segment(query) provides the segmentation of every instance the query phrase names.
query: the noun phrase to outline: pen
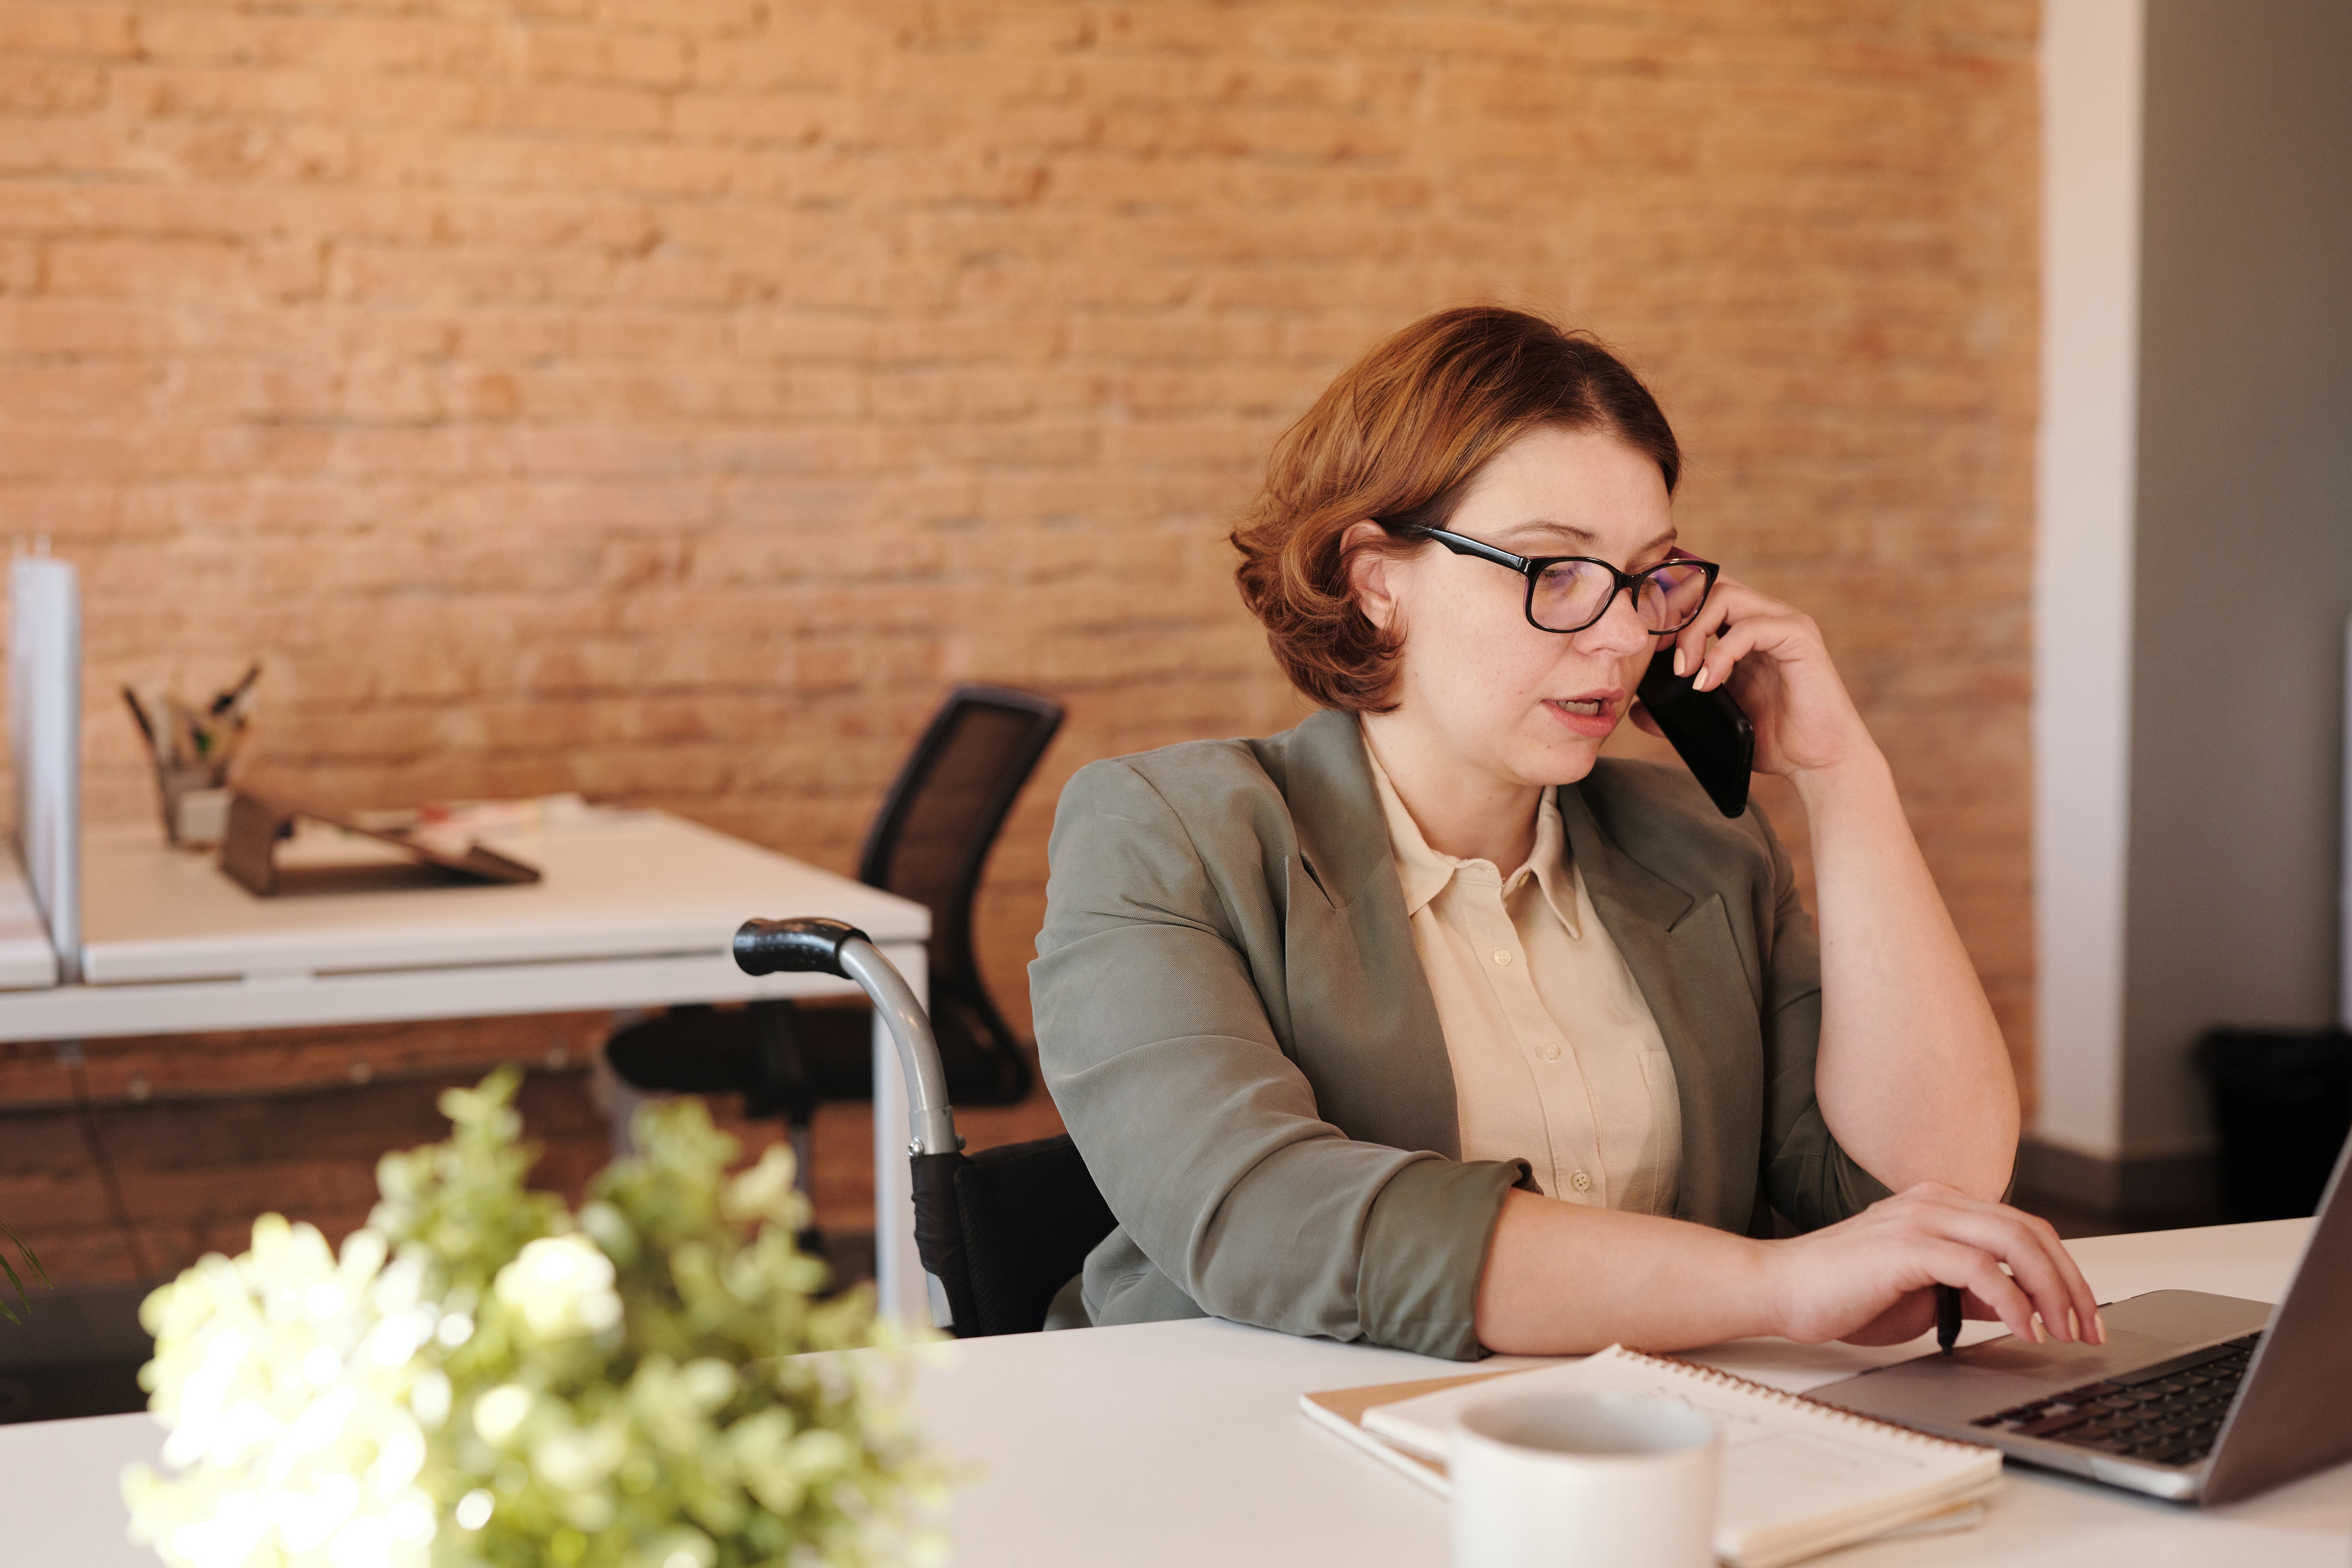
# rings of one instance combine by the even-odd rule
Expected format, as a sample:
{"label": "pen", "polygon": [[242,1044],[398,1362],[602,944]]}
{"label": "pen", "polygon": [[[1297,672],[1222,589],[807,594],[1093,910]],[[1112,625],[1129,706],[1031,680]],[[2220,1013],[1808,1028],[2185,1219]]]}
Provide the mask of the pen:
{"label": "pen", "polygon": [[252,664],[236,686],[218,694],[210,706],[208,717],[217,720],[227,714],[239,706],[254,687],[261,672],[261,665],[257,662]]}
{"label": "pen", "polygon": [[1959,1288],[1940,1284],[1936,1287],[1937,1298],[1937,1336],[1939,1351],[1944,1357],[1950,1357],[1953,1353],[1962,1322],[1962,1295]]}
{"label": "pen", "polygon": [[156,735],[144,709],[131,688],[127,685],[122,688],[122,695],[152,756],[156,754]]}

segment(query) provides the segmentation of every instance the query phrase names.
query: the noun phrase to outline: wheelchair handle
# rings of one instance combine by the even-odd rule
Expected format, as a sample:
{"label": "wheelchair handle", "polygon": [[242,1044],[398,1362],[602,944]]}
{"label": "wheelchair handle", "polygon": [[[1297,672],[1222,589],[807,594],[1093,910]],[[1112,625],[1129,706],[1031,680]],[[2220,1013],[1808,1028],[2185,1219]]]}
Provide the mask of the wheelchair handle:
{"label": "wheelchair handle", "polygon": [[956,1133],[937,1043],[924,1010],[902,974],[857,928],[835,919],[809,918],[746,921],[734,936],[731,952],[740,969],[751,975],[792,972],[825,973],[851,980],[866,993],[891,1034],[907,1087],[911,1154],[957,1152],[964,1142]]}
{"label": "wheelchair handle", "polygon": [[823,917],[778,920],[749,920],[736,931],[731,949],[737,964],[746,974],[761,975],[781,972],[813,972],[849,978],[841,963],[841,947],[851,939],[868,940],[864,931],[845,922]]}

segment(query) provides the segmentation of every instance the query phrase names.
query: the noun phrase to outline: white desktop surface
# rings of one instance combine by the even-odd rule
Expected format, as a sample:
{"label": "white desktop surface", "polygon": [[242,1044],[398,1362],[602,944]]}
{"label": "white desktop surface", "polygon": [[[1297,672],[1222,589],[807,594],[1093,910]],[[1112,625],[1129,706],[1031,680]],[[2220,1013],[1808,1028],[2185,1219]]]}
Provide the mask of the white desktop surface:
{"label": "white desktop surface", "polygon": [[[1211,1320],[980,1341],[950,1347],[918,1377],[923,1423],[948,1453],[982,1471],[951,1503],[952,1563],[976,1568],[1118,1563],[1121,1568],[1288,1568],[1328,1562],[1353,1568],[1443,1568],[1448,1560],[1445,1502],[1309,1424],[1296,1408],[1300,1392],[1444,1374],[1458,1366],[1393,1352],[1298,1340]],[[2013,1465],[1982,1526],[1966,1532],[1859,1546],[1822,1560],[1843,1568],[1995,1564],[2055,1568],[2342,1568],[2352,1557],[2352,1465],[2338,1468],[2228,1509],[2195,1510]],[[0,1428],[0,1482],[13,1563],[95,1568],[155,1563],[126,1544],[117,1477],[123,1464],[157,1454],[162,1430],[142,1415]],[[2089,1239],[2070,1244],[2102,1300],[2174,1287],[2274,1300],[2284,1286],[2308,1221]],[[1844,1355],[1857,1368],[1889,1352],[1777,1346],[1801,1361]],[[1778,1344],[1749,1341],[1714,1359],[1747,1363]]]}
{"label": "white desktop surface", "polygon": [[445,885],[257,897],[223,874],[211,856],[173,849],[152,826],[94,831],[85,842],[83,984],[0,993],[0,1040],[81,1039],[617,1008],[855,992],[847,982],[815,974],[743,975],[729,952],[734,930],[750,916],[827,915],[857,924],[909,975],[920,974],[929,912],[922,906],[666,814],[645,811],[588,824],[485,836],[486,843],[541,869],[541,880],[523,885]]}
{"label": "white desktop surface", "polygon": [[[878,944],[926,938],[929,914],[922,907],[664,813],[631,812],[598,816],[578,824],[482,835],[484,845],[541,870],[541,881],[518,885],[456,885],[257,897],[219,870],[215,857],[172,848],[152,826],[89,832],[83,857],[84,979],[91,984],[146,984],[292,973],[322,973],[704,952],[723,949],[737,926],[750,916],[826,913],[861,925]],[[356,856],[374,847],[355,839]]]}
{"label": "white desktop surface", "polygon": [[[1449,1562],[1447,1503],[1308,1422],[1296,1409],[1299,1393],[1437,1376],[1471,1369],[1398,1352],[1294,1339],[1214,1321],[978,1341],[951,1348],[952,1364],[926,1375],[920,1398],[930,1428],[955,1457],[986,1467],[982,1481],[956,1494],[951,1517],[955,1564],[977,1568],[1118,1562],[1121,1568],[1251,1568],[1327,1563],[1355,1568],[1442,1568]],[[2014,1465],[1984,1524],[1969,1531],[1855,1547],[1820,1561],[1843,1568],[1996,1563],[2074,1568],[2163,1568],[2176,1564],[2344,1568],[2352,1559],[2352,1465],[2339,1468],[2231,1509],[2198,1511]],[[2079,1240],[2070,1245],[2101,1300],[2176,1287],[2275,1301],[2291,1272],[2308,1221]],[[1759,1358],[1816,1366],[1841,1360],[1855,1370],[1912,1352],[1745,1342],[1693,1356],[1753,1371]]]}

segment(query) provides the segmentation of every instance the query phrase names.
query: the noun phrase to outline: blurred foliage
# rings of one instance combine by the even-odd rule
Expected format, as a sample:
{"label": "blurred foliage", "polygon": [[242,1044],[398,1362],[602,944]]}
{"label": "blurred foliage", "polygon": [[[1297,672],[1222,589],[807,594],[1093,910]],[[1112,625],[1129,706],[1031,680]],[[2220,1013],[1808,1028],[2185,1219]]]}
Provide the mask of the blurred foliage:
{"label": "blurred foliage", "polygon": [[743,1568],[772,1563],[875,1564],[941,1559],[945,1542],[916,1517],[944,1500],[948,1473],[928,1455],[902,1409],[907,1363],[863,1289],[822,1300],[825,1267],[794,1245],[807,1213],[783,1148],[730,1177],[737,1147],[691,1099],[647,1107],[634,1126],[638,1154],[602,1173],[575,1220],[558,1198],[522,1186],[533,1158],[512,1103],[520,1076],[509,1068],[440,1101],[455,1130],[446,1142],[383,1159],[378,1207],[336,1258],[315,1229],[268,1215],[256,1223],[253,1250],[234,1261],[213,1254],[150,1298],[142,1313],[158,1345],[143,1378],[166,1425],[168,1479],[136,1466],[124,1477],[136,1535],[172,1562],[211,1568]]}
{"label": "blurred foliage", "polygon": [[[28,1270],[45,1286],[50,1283],[43,1267],[30,1247],[17,1233],[5,1224],[0,1224],[0,1238],[14,1245],[21,1256]],[[22,1279],[7,1258],[5,1247],[0,1247],[0,1274],[5,1274],[6,1283],[14,1291],[19,1304],[29,1313],[30,1308],[29,1297]],[[12,1323],[20,1323],[22,1320],[16,1308],[9,1303],[5,1293],[0,1293],[0,1316]]]}

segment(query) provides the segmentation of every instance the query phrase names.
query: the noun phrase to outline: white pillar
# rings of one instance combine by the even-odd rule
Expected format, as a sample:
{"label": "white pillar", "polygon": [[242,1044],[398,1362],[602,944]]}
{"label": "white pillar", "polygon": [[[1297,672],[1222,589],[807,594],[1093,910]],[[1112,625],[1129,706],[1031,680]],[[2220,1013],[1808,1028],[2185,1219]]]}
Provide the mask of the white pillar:
{"label": "white pillar", "polygon": [[2144,0],[2047,0],[2042,15],[2042,324],[2033,603],[2034,868],[2037,933],[2038,1137],[2087,1154],[2111,1158],[2122,1152],[2123,1008],[2137,447]]}

